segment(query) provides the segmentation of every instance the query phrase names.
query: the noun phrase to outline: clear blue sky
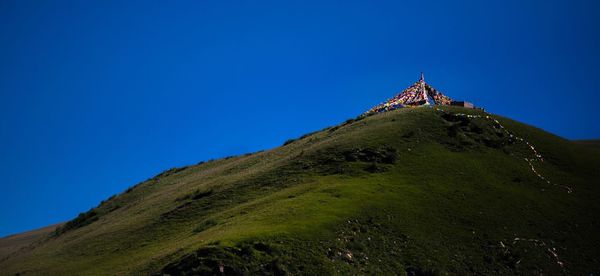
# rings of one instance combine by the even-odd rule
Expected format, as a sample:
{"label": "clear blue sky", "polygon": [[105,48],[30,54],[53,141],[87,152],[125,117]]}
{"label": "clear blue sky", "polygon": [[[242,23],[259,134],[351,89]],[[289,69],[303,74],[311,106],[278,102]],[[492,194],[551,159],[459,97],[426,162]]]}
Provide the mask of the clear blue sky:
{"label": "clear blue sky", "polygon": [[570,139],[600,138],[600,89],[600,1],[304,1],[35,1],[4,0],[0,2],[0,198],[0,236],[67,220],[98,204],[102,200],[171,167],[193,164],[199,161],[276,147],[286,140],[352,118],[418,80],[420,70],[426,72],[426,81],[452,98],[471,101],[493,112],[531,124]]}

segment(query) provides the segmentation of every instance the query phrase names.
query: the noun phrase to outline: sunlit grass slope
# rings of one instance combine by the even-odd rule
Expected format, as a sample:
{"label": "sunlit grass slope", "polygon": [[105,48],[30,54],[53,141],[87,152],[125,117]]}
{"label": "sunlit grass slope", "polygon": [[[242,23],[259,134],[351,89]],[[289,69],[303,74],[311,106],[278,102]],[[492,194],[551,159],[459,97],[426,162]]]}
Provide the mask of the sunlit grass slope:
{"label": "sunlit grass slope", "polygon": [[[283,146],[272,150],[217,160],[167,171],[103,202],[97,207],[58,228],[52,234],[0,259],[0,274],[88,275],[203,274],[402,274],[415,275],[438,274],[540,274],[586,274],[599,272],[600,156],[597,150],[565,140],[536,128],[497,116],[490,119],[459,116],[455,113],[485,115],[482,111],[446,107],[444,112],[429,108],[402,109],[355,120],[289,141]],[[534,146],[544,160],[532,162],[534,169],[550,183],[536,175],[525,158],[532,159],[533,152],[524,141]],[[493,118],[512,133],[513,138],[493,123]]]}

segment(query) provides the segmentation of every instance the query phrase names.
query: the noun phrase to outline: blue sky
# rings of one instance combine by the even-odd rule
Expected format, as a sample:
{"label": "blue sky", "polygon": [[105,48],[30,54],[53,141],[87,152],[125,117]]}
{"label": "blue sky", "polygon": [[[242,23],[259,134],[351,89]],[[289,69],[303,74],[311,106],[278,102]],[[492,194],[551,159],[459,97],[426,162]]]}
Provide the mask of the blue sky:
{"label": "blue sky", "polygon": [[570,139],[600,138],[599,105],[600,99],[600,25],[598,1],[251,1],[33,1],[0,0],[0,175],[0,236],[65,221],[94,206],[102,200],[171,167],[193,164],[199,161],[276,147],[286,140],[352,118],[415,82],[423,70],[429,83],[452,98],[471,101],[489,111],[531,124]]}

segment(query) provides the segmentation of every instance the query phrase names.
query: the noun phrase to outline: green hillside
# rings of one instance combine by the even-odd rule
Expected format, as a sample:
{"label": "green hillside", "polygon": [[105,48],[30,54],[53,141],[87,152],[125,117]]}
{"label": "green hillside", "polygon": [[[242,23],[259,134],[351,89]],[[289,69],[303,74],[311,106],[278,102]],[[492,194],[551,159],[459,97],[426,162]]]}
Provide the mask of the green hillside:
{"label": "green hillside", "polygon": [[[539,129],[497,116],[490,117],[478,110],[444,107],[445,112],[429,108],[406,108],[354,120],[286,142],[284,146],[267,151],[210,161],[187,167],[168,170],[111,198],[32,243],[0,256],[0,275],[86,275],[209,274],[325,274],[404,274],[411,275],[450,274],[564,274],[585,275],[600,273],[600,151],[561,138]],[[461,112],[484,116],[471,118],[456,114]]]}
{"label": "green hillside", "polygon": [[58,227],[62,224],[55,224],[39,229],[5,237],[0,238],[0,260],[4,259],[7,256],[23,247],[27,246],[39,240],[43,239],[54,231]]}
{"label": "green hillside", "polygon": [[600,150],[600,140],[576,140],[575,143],[582,145],[587,146],[591,148],[595,148],[596,150]]}

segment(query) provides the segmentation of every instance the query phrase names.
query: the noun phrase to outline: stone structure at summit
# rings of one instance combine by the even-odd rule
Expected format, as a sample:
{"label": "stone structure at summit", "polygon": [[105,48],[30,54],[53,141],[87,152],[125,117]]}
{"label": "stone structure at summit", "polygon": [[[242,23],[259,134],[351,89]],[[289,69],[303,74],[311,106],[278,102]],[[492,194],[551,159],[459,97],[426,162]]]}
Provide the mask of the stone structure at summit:
{"label": "stone structure at summit", "polygon": [[467,108],[474,108],[472,103],[461,101],[454,101],[449,97],[434,88],[425,82],[424,75],[422,72],[420,79],[412,85],[392,98],[374,107],[364,114],[370,114],[388,111],[400,108],[407,107],[442,105],[450,105],[461,106]]}

